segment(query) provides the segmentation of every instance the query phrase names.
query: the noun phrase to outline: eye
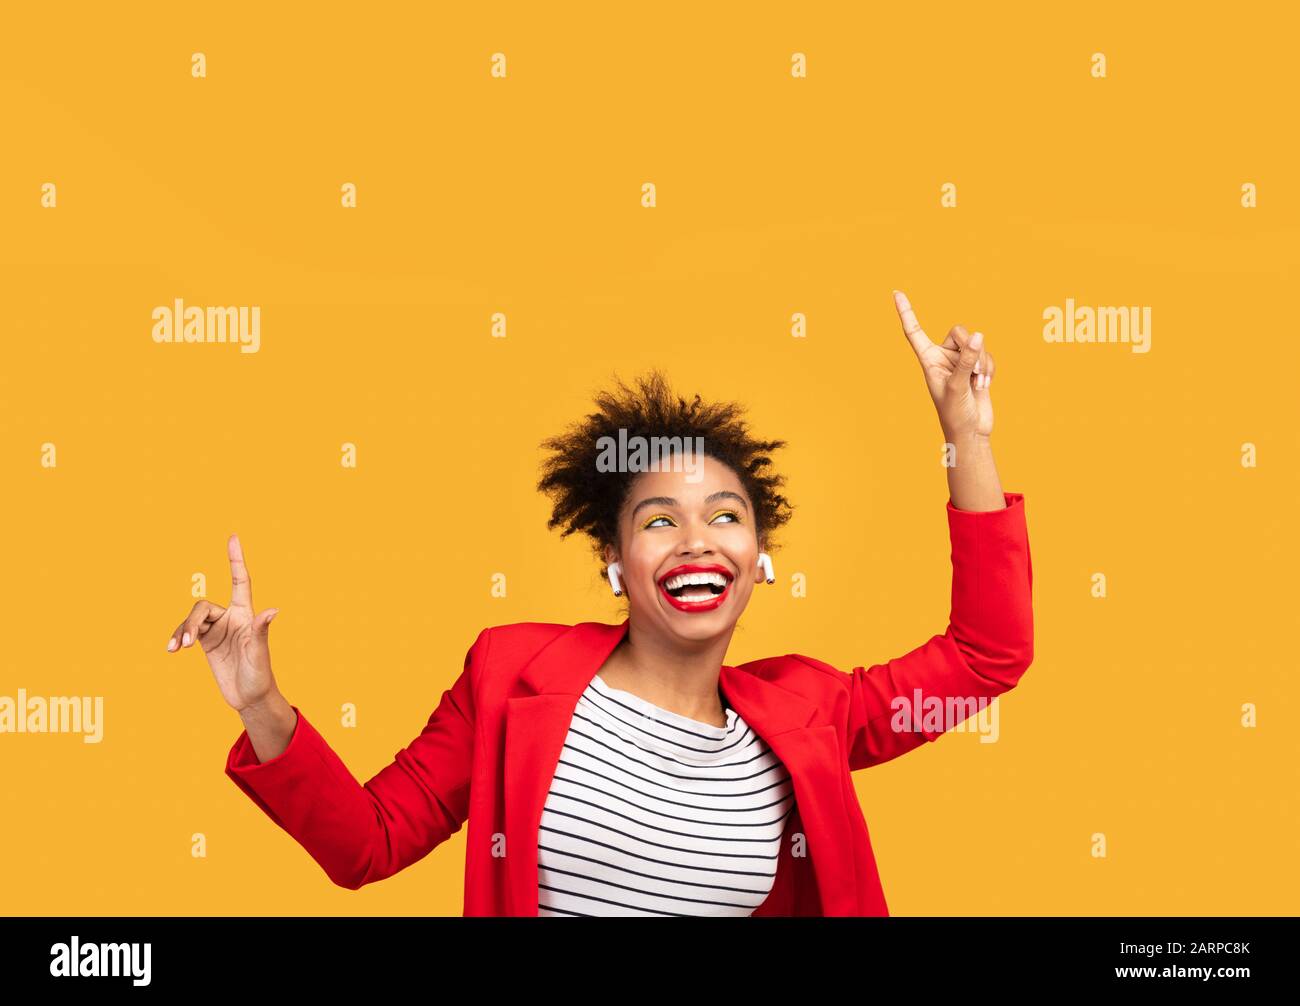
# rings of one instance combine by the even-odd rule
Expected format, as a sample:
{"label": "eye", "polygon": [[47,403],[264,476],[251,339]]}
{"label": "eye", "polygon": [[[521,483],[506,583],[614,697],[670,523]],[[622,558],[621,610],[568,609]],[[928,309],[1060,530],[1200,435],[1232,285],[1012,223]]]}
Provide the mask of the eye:
{"label": "eye", "polygon": [[[654,527],[674,526],[673,519],[666,515],[657,515],[647,520],[642,526],[642,530]],[[723,510],[714,514],[709,523],[716,523],[719,518],[726,517],[731,519],[725,522],[736,523],[742,522],[739,516],[735,511],[727,510]],[[657,523],[661,521],[668,523],[663,524]]]}

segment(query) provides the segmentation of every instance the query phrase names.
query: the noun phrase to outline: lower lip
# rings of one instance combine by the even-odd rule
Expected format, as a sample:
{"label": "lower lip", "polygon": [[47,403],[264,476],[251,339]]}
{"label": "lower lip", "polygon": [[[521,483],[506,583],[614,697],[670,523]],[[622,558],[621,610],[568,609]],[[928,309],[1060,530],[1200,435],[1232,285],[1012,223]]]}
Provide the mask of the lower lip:
{"label": "lower lip", "polygon": [[661,592],[665,599],[677,610],[690,613],[706,612],[714,609],[721,605],[728,597],[732,581],[728,580],[727,584],[722,593],[699,601],[687,601],[673,596],[661,585]]}

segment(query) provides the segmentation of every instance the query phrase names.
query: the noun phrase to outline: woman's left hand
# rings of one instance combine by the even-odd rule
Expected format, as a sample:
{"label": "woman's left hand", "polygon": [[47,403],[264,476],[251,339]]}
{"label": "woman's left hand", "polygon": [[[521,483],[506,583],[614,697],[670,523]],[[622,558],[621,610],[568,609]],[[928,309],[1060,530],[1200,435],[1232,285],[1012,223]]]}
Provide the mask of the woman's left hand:
{"label": "woman's left hand", "polygon": [[952,327],[942,345],[933,343],[923,330],[906,296],[894,290],[894,300],[906,335],[921,364],[926,383],[937,410],[941,427],[948,441],[955,443],[961,438],[973,435],[988,437],[993,429],[993,411],[988,386],[994,375],[994,360],[982,343],[982,333],[969,333],[960,325]]}

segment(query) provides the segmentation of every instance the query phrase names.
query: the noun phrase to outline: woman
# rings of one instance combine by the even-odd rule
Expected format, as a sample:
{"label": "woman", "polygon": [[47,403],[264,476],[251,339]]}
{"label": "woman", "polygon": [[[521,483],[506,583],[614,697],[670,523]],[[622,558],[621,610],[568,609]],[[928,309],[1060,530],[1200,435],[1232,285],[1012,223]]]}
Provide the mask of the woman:
{"label": "woman", "polygon": [[[850,772],[892,759],[957,724],[899,717],[900,703],[932,698],[967,703],[966,712],[1015,686],[1032,659],[1031,567],[1022,495],[1002,492],[991,452],[993,359],[975,335],[956,325],[938,346],[925,335],[904,295],[895,291],[895,304],[932,396],[950,453],[947,510],[954,565],[949,629],[900,658],[845,673],[811,657],[789,654],[732,667],[724,663],[729,642],[756,583],[776,582],[768,549],[790,510],[767,454],[784,443],[751,439],[738,407],[676,400],[658,376],[596,399],[600,410],[544,445],[552,449],[539,487],[555,499],[551,526],[586,533],[607,565],[611,588],[630,605],[623,623],[513,624],[483,629],[420,735],[362,787],[299,709],[279,692],[270,667],[267,630],[276,608],[254,613],[249,576],[237,536],[228,540],[233,592],[229,608],[201,600],[172,635],[169,652],[201,643],[223,698],[238,711],[245,728],[229,752],[225,771],[242,790],[313,856],[333,882],[350,890],[391,876],[444,842],[466,822],[465,915],[888,915],[888,911]],[[669,436],[677,450],[656,464],[609,463],[610,446],[641,442]]]}

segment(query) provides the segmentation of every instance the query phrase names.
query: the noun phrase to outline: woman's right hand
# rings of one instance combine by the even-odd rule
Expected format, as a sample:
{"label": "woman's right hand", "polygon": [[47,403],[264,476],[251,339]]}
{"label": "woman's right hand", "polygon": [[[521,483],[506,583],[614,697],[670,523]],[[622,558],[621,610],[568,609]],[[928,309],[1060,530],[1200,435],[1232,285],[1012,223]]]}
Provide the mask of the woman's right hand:
{"label": "woman's right hand", "polygon": [[199,641],[224,701],[241,714],[264,703],[278,693],[271,666],[268,641],[268,625],[279,609],[266,609],[255,614],[252,607],[251,584],[238,537],[232,534],[227,543],[232,582],[230,606],[224,608],[205,599],[198,601],[185,619],[175,630],[167,646],[168,652],[176,652]]}

